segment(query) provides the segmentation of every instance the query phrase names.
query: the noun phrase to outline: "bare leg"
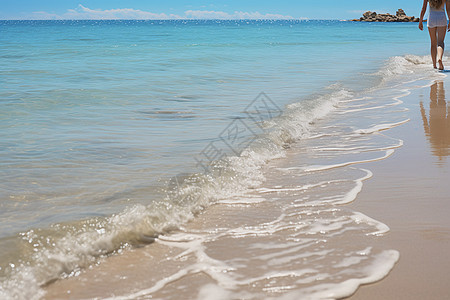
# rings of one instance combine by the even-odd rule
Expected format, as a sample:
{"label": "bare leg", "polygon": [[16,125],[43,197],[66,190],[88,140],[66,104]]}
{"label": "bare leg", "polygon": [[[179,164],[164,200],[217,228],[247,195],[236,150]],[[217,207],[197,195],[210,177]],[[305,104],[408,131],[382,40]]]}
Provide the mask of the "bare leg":
{"label": "bare leg", "polygon": [[444,52],[445,44],[444,46],[444,41],[446,33],[446,27],[438,27],[437,30],[437,58],[439,65],[439,70],[444,70],[444,66],[442,62]]}
{"label": "bare leg", "polygon": [[437,33],[437,29],[436,27],[434,28],[428,28],[429,33],[430,37],[431,47],[431,56],[433,64],[433,66],[436,70],[437,66],[436,67],[437,52],[437,38],[436,31]]}

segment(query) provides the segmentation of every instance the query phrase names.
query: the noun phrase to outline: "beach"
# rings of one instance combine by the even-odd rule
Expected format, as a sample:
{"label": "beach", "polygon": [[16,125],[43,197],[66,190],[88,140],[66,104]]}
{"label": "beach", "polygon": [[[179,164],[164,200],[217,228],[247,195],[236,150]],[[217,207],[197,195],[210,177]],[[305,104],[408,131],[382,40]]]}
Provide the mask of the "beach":
{"label": "beach", "polygon": [[[9,88],[0,93],[6,104],[0,123],[3,130],[0,194],[2,201],[0,236],[0,297],[8,299],[179,299],[181,294],[187,299],[322,299],[419,298],[445,295],[445,255],[448,244],[447,195],[449,136],[445,110],[445,90],[449,84],[446,73],[433,70],[422,48],[425,36],[417,36],[415,24],[368,24],[333,21],[180,21],[80,21],[2,22],[6,31],[1,49],[5,71],[0,73]],[[434,278],[432,290],[422,276]],[[23,44],[35,45],[31,54]],[[380,51],[379,43],[390,45]]]}
{"label": "beach", "polygon": [[[418,90],[405,98],[405,103],[410,110],[411,121],[403,125],[389,131],[389,135],[403,138],[405,145],[391,158],[368,166],[374,173],[374,177],[366,183],[357,200],[350,206],[388,224],[391,230],[382,243],[399,250],[401,254],[400,260],[387,278],[379,283],[363,287],[350,299],[442,299],[447,298],[450,290],[447,281],[449,262],[446,256],[450,249],[449,197],[450,193],[448,182],[450,170],[448,158],[448,141],[449,137],[448,124],[448,107],[443,106],[443,97],[448,103],[448,99],[441,96],[447,90],[450,83],[448,78],[429,87]],[[426,133],[421,111],[421,102],[426,110],[426,116],[429,122],[431,104],[434,116],[442,119],[442,126],[437,122],[438,129],[430,134]],[[435,139],[439,143],[430,143]]]}
{"label": "beach", "polygon": [[[429,118],[431,104],[431,116],[441,115],[435,109],[438,101],[442,109],[446,80],[442,74],[436,73],[437,81],[418,80],[367,94],[362,105],[360,99],[344,100],[327,120],[318,120],[316,124],[322,135],[324,126],[332,128],[328,138],[313,136],[292,147],[285,158],[269,164],[264,170],[267,179],[263,188],[256,188],[242,196],[224,200],[210,207],[179,231],[156,239],[155,244],[110,259],[76,277],[54,283],[47,288],[47,299],[60,298],[70,290],[70,298],[111,297],[122,299],[158,298],[176,299],[181,291],[189,299],[281,298],[286,299],[336,299],[353,295],[350,299],[439,299],[447,295],[445,253],[448,246],[448,188],[445,183],[449,169],[445,155],[448,151],[447,124],[426,134],[422,116]],[[332,143],[340,144],[332,134],[343,130],[353,137],[352,148],[334,148]],[[361,125],[365,115],[378,125],[355,129],[355,124]],[[437,145],[429,143],[435,138],[430,134],[441,134]],[[309,169],[307,177],[299,171]],[[352,111],[355,116],[347,117],[347,111]],[[441,126],[433,119],[430,124]],[[152,270],[161,270],[156,275]]]}

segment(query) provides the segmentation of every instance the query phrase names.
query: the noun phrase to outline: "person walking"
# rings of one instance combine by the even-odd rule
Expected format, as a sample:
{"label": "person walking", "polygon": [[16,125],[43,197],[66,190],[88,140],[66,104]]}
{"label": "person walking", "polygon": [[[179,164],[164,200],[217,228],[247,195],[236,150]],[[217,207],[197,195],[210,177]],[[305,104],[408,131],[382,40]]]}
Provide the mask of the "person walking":
{"label": "person walking", "polygon": [[433,66],[436,70],[438,62],[439,66],[439,70],[444,70],[444,66],[442,61],[445,47],[444,41],[447,29],[450,29],[450,24],[448,24],[447,17],[450,19],[450,0],[424,0],[420,16],[419,23],[419,29],[423,31],[423,19],[426,12],[428,5],[430,9],[429,16],[427,21],[427,25],[430,37],[431,45],[431,55],[433,63]]}

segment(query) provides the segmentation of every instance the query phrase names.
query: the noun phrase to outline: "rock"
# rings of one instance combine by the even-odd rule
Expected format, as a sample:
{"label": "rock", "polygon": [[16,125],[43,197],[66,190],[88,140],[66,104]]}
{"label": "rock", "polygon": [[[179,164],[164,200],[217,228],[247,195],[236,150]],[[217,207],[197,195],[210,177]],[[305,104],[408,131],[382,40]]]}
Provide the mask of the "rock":
{"label": "rock", "polygon": [[406,14],[403,9],[398,9],[396,13],[396,15],[397,17],[406,16]]}
{"label": "rock", "polygon": [[363,16],[364,19],[373,18],[375,18],[377,15],[377,13],[375,12],[368,11],[364,13]]}
{"label": "rock", "polygon": [[396,22],[396,19],[394,17],[390,17],[386,19],[386,22]]}
{"label": "rock", "polygon": [[408,17],[410,16],[407,16],[403,9],[398,9],[395,16],[388,13],[384,14],[378,14],[375,12],[370,11],[366,11],[360,19],[354,19],[350,21],[359,22],[357,21],[366,22],[419,22],[419,18],[415,18],[414,16]]}

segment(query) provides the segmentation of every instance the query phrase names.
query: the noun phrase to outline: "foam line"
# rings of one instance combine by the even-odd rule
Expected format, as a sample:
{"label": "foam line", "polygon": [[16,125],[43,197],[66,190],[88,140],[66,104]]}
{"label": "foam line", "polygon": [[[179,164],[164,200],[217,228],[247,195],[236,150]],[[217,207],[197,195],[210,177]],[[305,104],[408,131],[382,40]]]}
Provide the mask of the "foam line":
{"label": "foam line", "polygon": [[363,181],[367,180],[373,176],[373,174],[370,170],[364,169],[360,169],[366,172],[366,176],[363,177],[359,179],[355,180],[356,184],[356,186],[346,194],[344,196],[341,201],[334,203],[337,204],[347,204],[353,202],[361,191],[363,186]]}
{"label": "foam line", "polygon": [[344,114],[356,112],[368,110],[371,110],[383,108],[387,107],[389,105],[383,105],[381,106],[377,106],[365,108],[355,109],[348,110],[340,112],[338,113],[340,114]]}
{"label": "foam line", "polygon": [[408,119],[396,123],[392,123],[382,124],[376,125],[367,129],[359,129],[354,131],[355,133],[362,134],[369,134],[386,130],[393,128],[406,123],[410,121],[409,117]]}
{"label": "foam line", "polygon": [[385,159],[392,155],[395,151],[396,150],[391,149],[390,150],[386,150],[386,154],[384,156],[377,158],[365,160],[347,162],[338,164],[328,165],[319,165],[302,168],[305,172],[310,172],[321,171],[336,168],[342,167],[350,165],[358,164],[362,163],[373,162]]}
{"label": "foam line", "polygon": [[371,218],[359,212],[354,212],[354,214],[350,217],[357,223],[365,223],[371,226],[375,226],[377,229],[377,231],[365,234],[368,235],[373,235],[378,236],[383,235],[391,230],[390,229],[386,224],[385,224]]}
{"label": "foam line", "polygon": [[343,182],[345,180],[334,180],[330,181],[322,181],[318,183],[314,184],[309,184],[294,188],[261,188],[257,189],[258,192],[262,194],[267,193],[278,192],[282,192],[301,191],[308,190],[308,189],[324,185],[325,184],[335,183],[339,182]]}
{"label": "foam line", "polygon": [[366,267],[364,271],[371,274],[365,277],[350,279],[340,283],[320,284],[310,288],[297,292],[298,291],[291,292],[276,298],[283,300],[292,300],[303,299],[307,300],[320,299],[339,299],[347,297],[353,294],[357,290],[360,285],[376,282],[387,276],[399,259],[400,255],[398,251],[394,250],[386,250],[377,255],[371,265]]}

